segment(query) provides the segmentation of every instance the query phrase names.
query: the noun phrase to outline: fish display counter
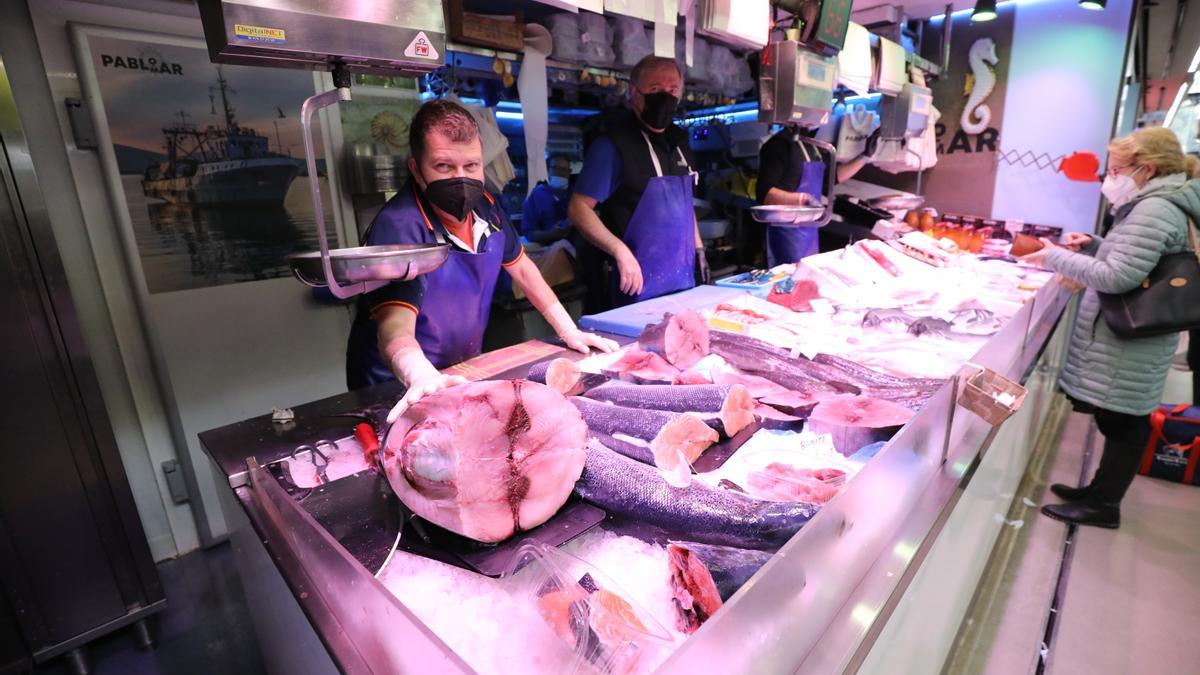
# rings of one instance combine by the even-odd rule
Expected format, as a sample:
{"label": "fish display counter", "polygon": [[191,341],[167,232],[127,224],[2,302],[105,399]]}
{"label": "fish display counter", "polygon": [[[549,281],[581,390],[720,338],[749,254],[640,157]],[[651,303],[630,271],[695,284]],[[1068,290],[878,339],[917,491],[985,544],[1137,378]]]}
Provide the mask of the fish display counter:
{"label": "fish display counter", "polygon": [[[734,672],[880,672],[939,667],[949,652],[1000,530],[1039,434],[1059,424],[1054,395],[1071,293],[1041,270],[966,255],[937,265],[898,244],[861,242],[769,273],[780,278],[765,291],[687,292],[593,319],[624,345],[618,354],[586,357],[535,341],[485,354],[455,368],[478,383],[472,394],[431,404],[379,445],[384,416],[403,390],[396,382],[332,397],[200,434],[202,444],[230,486],[222,496],[264,658],[272,671],[304,672]],[[426,504],[399,485],[430,475],[425,447],[447,442],[465,454],[462,432],[437,426],[482,396],[505,423],[509,453],[542,453],[549,464],[511,476],[497,516],[481,521],[468,503],[447,504],[435,488]],[[568,497],[539,492],[547,474],[582,475]],[[587,436],[584,453],[545,453],[548,446],[576,447]],[[533,392],[543,403],[523,411],[521,400]],[[471,433],[486,435],[487,420],[477,415]],[[520,524],[539,512],[536,527]]]}

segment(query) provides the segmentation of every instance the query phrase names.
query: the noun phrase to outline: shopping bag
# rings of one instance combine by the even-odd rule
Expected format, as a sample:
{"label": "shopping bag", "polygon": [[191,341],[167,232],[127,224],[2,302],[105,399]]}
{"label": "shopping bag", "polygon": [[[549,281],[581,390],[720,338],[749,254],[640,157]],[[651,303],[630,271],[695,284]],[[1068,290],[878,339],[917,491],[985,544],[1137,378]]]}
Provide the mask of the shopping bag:
{"label": "shopping bag", "polygon": [[1138,473],[1156,478],[1200,486],[1200,475],[1197,470],[1200,459],[1200,407],[1180,404],[1162,406],[1151,414],[1151,435],[1144,452],[1143,461]]}

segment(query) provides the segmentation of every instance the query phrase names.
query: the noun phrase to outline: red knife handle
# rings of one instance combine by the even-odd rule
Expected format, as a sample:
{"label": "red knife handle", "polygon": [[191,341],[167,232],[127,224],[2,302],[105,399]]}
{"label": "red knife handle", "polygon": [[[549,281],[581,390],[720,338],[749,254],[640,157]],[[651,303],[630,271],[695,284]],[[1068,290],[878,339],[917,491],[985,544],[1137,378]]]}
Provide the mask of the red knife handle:
{"label": "red knife handle", "polygon": [[379,448],[379,440],[372,426],[367,423],[359,423],[354,430],[354,436],[363,448],[364,455],[372,463]]}

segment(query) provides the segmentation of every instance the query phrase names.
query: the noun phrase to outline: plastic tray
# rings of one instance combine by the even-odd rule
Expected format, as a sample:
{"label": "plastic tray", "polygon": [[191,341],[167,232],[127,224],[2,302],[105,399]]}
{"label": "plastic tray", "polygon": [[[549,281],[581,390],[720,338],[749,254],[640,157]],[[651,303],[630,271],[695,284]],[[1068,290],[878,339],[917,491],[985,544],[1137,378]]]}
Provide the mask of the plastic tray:
{"label": "plastic tray", "polygon": [[782,227],[792,226],[801,227],[806,226],[817,227],[813,224],[825,217],[826,209],[822,206],[806,206],[800,207],[780,205],[764,205],[751,207],[752,216],[756,221]]}
{"label": "plastic tray", "polygon": [[646,611],[631,600],[631,596],[591,564],[566,552],[538,543],[530,543],[520,549],[509,572],[505,575],[510,593],[534,606],[541,617],[575,654],[573,665],[566,673],[587,672],[609,675],[648,672],[658,665],[673,642],[671,634]]}
{"label": "plastic tray", "polygon": [[899,210],[909,210],[921,207],[924,203],[924,197],[913,195],[887,195],[867,200],[867,204],[871,207],[890,211]]}
{"label": "plastic tray", "polygon": [[766,298],[769,294],[775,283],[789,277],[788,273],[777,273],[761,281],[753,281],[751,273],[747,272],[715,281],[714,285],[722,287],[742,290],[760,298]]}

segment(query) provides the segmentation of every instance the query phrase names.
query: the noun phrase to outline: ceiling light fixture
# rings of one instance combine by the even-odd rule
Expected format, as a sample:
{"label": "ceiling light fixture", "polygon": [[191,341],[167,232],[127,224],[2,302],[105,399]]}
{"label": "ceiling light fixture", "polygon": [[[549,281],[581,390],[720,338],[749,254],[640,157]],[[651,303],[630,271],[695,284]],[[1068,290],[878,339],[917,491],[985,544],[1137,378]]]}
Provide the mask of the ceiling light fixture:
{"label": "ceiling light fixture", "polygon": [[971,16],[970,21],[974,23],[990,21],[994,20],[997,16],[996,9],[996,0],[977,0]]}
{"label": "ceiling light fixture", "polygon": [[1096,11],[1103,11],[1106,7],[1107,0],[1079,0],[1079,6],[1085,9]]}

